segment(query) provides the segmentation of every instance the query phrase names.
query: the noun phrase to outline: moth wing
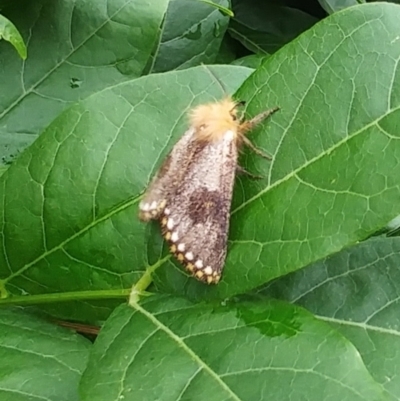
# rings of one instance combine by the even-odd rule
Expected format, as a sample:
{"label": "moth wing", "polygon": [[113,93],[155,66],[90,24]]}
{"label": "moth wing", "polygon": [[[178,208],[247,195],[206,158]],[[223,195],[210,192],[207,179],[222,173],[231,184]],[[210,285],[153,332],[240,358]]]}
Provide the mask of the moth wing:
{"label": "moth wing", "polygon": [[175,191],[176,187],[180,184],[182,176],[184,175],[187,165],[190,159],[190,151],[195,133],[194,128],[189,128],[174,146],[163,162],[161,166],[151,181],[139,205],[139,217],[142,221],[146,221],[159,218],[169,199]]}
{"label": "moth wing", "polygon": [[194,150],[188,164],[185,173],[181,178],[181,182],[173,197],[168,199],[162,214],[161,223],[163,234],[170,246],[171,251],[176,257],[196,278],[209,284],[218,282],[225,262],[229,224],[229,218],[237,158],[237,146],[235,140],[235,135],[232,131],[228,131],[217,141],[204,142],[198,141],[193,142]]}

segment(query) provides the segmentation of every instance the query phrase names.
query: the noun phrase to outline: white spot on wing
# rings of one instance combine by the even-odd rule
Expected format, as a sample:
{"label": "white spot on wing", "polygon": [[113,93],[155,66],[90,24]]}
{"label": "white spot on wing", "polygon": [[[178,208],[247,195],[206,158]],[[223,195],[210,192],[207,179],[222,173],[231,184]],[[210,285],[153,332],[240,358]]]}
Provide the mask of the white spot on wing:
{"label": "white spot on wing", "polygon": [[150,209],[156,209],[157,207],[157,202],[155,201],[154,200],[150,206]]}
{"label": "white spot on wing", "polygon": [[167,222],[167,228],[170,230],[172,230],[174,226],[175,223],[174,222],[172,218],[169,218]]}
{"label": "white spot on wing", "polygon": [[185,248],[185,244],[183,243],[179,243],[177,247],[178,251],[183,252],[184,252]]}
{"label": "white spot on wing", "polygon": [[213,270],[211,267],[212,266],[207,266],[204,270],[204,272],[205,274],[210,276],[211,274],[212,276]]}
{"label": "white spot on wing", "polygon": [[145,203],[141,202],[139,206],[139,208],[143,211],[148,211],[150,209],[150,205],[149,203]]}
{"label": "white spot on wing", "polygon": [[164,213],[165,215],[169,215],[170,213],[170,209],[169,208],[165,208]]}
{"label": "white spot on wing", "polygon": [[185,258],[190,261],[192,261],[194,257],[193,253],[192,252],[188,252],[185,254]]}
{"label": "white spot on wing", "polygon": [[171,236],[171,241],[173,242],[177,242],[179,238],[177,232],[173,232]]}
{"label": "white spot on wing", "polygon": [[195,262],[195,266],[200,269],[204,268],[203,267],[203,263],[202,260],[198,260]]}

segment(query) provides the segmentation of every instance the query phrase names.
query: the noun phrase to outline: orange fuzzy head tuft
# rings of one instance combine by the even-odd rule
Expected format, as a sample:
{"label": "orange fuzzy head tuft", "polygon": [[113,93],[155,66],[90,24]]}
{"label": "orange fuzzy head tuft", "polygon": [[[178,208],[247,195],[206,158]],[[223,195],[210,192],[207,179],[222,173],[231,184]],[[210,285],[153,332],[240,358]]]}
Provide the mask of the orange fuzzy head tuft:
{"label": "orange fuzzy head tuft", "polygon": [[196,131],[199,140],[204,140],[208,141],[217,140],[228,131],[232,131],[235,135],[238,135],[240,123],[239,119],[237,117],[237,103],[228,98],[221,101],[198,106],[191,111],[190,116],[190,124]]}

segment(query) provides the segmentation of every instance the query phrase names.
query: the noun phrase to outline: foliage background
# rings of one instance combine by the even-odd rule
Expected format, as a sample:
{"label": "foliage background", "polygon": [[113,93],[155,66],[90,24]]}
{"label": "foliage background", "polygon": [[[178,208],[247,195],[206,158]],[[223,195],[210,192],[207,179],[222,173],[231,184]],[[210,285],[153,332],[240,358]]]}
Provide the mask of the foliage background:
{"label": "foliage background", "polygon": [[[400,400],[399,242],[391,220],[400,214],[400,156],[398,111],[400,106],[398,4],[378,2],[364,5],[352,0],[289,1],[223,0],[207,1],[193,0],[31,1],[0,1],[0,145],[2,175],[0,179],[0,399],[8,401],[49,400],[323,400]],[[137,219],[137,204],[151,176],[187,125],[185,115],[192,106],[229,95],[245,101],[247,117],[279,104],[281,111],[251,135],[255,144],[274,156],[271,163],[244,150],[240,162],[249,170],[266,178],[255,181],[239,175],[233,199],[228,259],[220,285],[210,288],[190,278],[171,258],[160,237],[157,224],[142,225]],[[126,302],[133,286],[130,307]]]}

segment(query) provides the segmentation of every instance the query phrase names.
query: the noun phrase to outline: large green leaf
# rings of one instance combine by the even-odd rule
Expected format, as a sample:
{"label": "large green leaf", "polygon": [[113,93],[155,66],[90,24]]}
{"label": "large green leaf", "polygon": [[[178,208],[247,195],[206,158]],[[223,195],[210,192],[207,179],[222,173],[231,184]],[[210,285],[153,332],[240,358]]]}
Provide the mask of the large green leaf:
{"label": "large green leaf", "polygon": [[[284,274],[294,271],[365,238],[400,213],[400,146],[397,129],[397,114],[400,92],[396,60],[400,59],[400,42],[396,39],[400,7],[387,4],[375,4],[352,8],[333,15],[270,58],[245,82],[236,97],[248,101],[247,115],[252,116],[269,107],[280,105],[282,110],[253,135],[254,142],[273,155],[272,163],[247,153],[242,161],[248,170],[265,176],[265,180],[238,179],[234,196],[229,252],[222,282],[217,286],[208,287],[187,276],[163,248],[157,224],[140,225],[137,218],[138,197],[165,155],[186,128],[185,112],[195,104],[223,97],[237,89],[249,72],[245,67],[196,68],[173,73],[154,75],[111,88],[64,112],[1,179],[0,206],[2,241],[0,272],[0,286],[4,295],[61,293],[61,297],[81,299],[117,295],[134,283],[140,291],[148,286],[152,272],[160,289],[193,297],[225,297],[245,292]],[[376,41],[365,41],[365,37],[376,37]]]}
{"label": "large green leaf", "polygon": [[264,294],[294,302],[305,307],[317,315],[319,319],[327,321],[344,334],[358,349],[366,365],[373,377],[387,389],[396,399],[400,399],[400,356],[398,351],[400,347],[400,306],[399,302],[400,286],[400,238],[374,238],[321,261],[303,270],[277,280],[263,290]]}
{"label": "large green leaf", "polygon": [[147,1],[139,0],[80,0],[72,2],[68,0],[39,0],[31,1],[17,0],[4,11],[6,16],[17,25],[27,43],[29,58],[25,61],[18,58],[8,43],[0,41],[0,162],[10,162],[18,151],[26,147],[61,111],[74,102],[109,86],[141,75],[149,60],[151,53],[159,38],[159,30],[168,5],[168,0]]}
{"label": "large green leaf", "polygon": [[[95,95],[63,112],[1,178],[0,189],[1,240],[0,263],[0,292],[1,296],[36,294],[36,298],[30,301],[47,303],[85,299],[121,297],[121,289],[127,289],[144,276],[145,270],[160,264],[162,244],[156,225],[143,225],[137,219],[137,202],[157,164],[186,127],[186,112],[193,104],[217,99],[235,91],[253,70],[236,66],[197,67],[179,72],[151,75],[109,89]],[[91,304],[83,303],[80,308],[60,305],[52,310],[63,316],[71,316],[77,311],[77,318],[89,320],[101,318]],[[45,295],[57,292],[55,297]]]}
{"label": "large green leaf", "polygon": [[78,384],[86,364],[91,343],[82,337],[75,334],[68,330],[56,327],[35,317],[21,312],[1,309],[0,314],[0,400],[5,401],[34,401],[38,400],[55,401],[78,401]]}
{"label": "large green leaf", "polygon": [[[213,297],[226,297],[247,291],[273,279],[299,269],[369,236],[400,213],[400,145],[398,123],[400,100],[400,78],[397,61],[400,57],[400,46],[397,29],[400,12],[400,6],[385,4],[371,4],[351,8],[333,15],[268,59],[244,84],[236,96],[248,101],[248,114],[252,116],[266,108],[278,105],[282,108],[265,127],[262,134],[252,136],[259,146],[274,156],[271,163],[246,153],[245,164],[248,170],[265,175],[266,180],[251,180],[246,177],[239,178],[236,188],[232,211],[229,252],[222,280],[217,287],[206,287],[188,279],[177,270],[169,268],[157,269],[157,284],[159,289],[182,294],[182,286],[187,296],[196,298]],[[366,41],[366,37],[376,39]]]}
{"label": "large green leaf", "polygon": [[[227,28],[229,18],[213,5],[204,3],[198,0],[171,0],[166,14],[163,29],[161,40],[158,48],[155,63],[152,72],[161,72],[176,69],[184,69],[204,63],[208,64],[214,63],[218,54],[222,39]],[[219,0],[213,2],[223,7],[230,7],[230,0]]]}
{"label": "large green leaf", "polygon": [[324,323],[320,322],[301,308],[275,301],[243,301],[221,305],[192,305],[185,300],[165,297],[152,297],[141,305],[134,305],[134,310],[124,305],[115,311],[103,328],[94,347],[80,386],[81,401],[155,400],[172,401],[228,400],[237,401],[326,401],[330,400],[353,401],[375,401],[394,400],[372,379],[353,345]]}

